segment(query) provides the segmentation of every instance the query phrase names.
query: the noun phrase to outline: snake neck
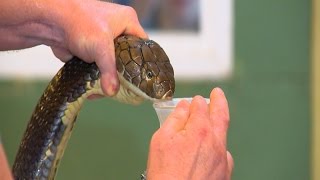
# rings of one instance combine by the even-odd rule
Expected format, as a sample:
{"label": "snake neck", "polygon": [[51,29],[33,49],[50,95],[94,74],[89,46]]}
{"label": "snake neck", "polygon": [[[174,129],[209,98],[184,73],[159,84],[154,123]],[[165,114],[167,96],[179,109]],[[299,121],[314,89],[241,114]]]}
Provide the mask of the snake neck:
{"label": "snake neck", "polygon": [[112,98],[120,102],[130,104],[137,105],[141,103],[145,100],[156,101],[156,99],[149,97],[147,94],[143,92],[137,87],[128,81],[118,72],[118,76],[120,83],[119,91],[115,94]]}
{"label": "snake neck", "polygon": [[[62,157],[76,120],[76,118],[85,99],[89,96],[95,94],[103,95],[100,82],[100,71],[95,63],[85,63],[76,56],[64,65],[52,80],[41,97],[32,115],[20,145],[13,167],[13,174],[16,179],[54,179],[59,163]],[[153,41],[139,38],[132,36],[121,36],[115,39],[115,45],[116,65],[120,82],[120,89],[112,98],[122,102],[133,104],[138,104],[147,99],[152,101],[165,100],[172,97],[175,89],[174,72],[167,56],[161,47]]]}
{"label": "snake neck", "polygon": [[41,97],[31,117],[23,137],[13,166],[13,176],[17,179],[54,179],[59,163],[62,157],[77,117],[85,99],[92,94],[102,94],[99,77],[100,77],[100,73],[95,64],[88,64],[83,62],[76,58],[66,63],[64,66],[51,81],[44,93]]}
{"label": "snake neck", "polygon": [[[65,65],[52,80],[41,97],[32,115],[20,145],[13,167],[13,174],[16,179],[54,179],[58,168],[59,163],[63,155],[75,124],[76,118],[85,100],[88,96],[96,94],[103,95],[100,82],[100,72],[95,64],[87,64],[76,58],[64,64]],[[131,86],[129,82],[119,75],[120,83],[120,89],[113,98],[119,101],[132,104],[139,104],[145,99],[145,95],[139,92],[140,90]],[[84,70],[89,69],[89,71]]]}

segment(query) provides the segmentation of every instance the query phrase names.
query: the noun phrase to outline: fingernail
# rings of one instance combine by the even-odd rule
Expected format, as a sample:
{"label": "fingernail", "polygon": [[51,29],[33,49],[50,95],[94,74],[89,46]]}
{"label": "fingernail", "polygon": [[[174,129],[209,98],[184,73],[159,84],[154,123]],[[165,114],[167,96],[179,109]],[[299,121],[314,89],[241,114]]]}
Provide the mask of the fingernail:
{"label": "fingernail", "polygon": [[215,90],[214,91],[218,94],[224,94],[224,93],[221,88],[217,87],[213,89]]}
{"label": "fingernail", "polygon": [[115,95],[118,90],[118,79],[117,79],[113,77],[108,80],[110,80],[109,85],[107,89],[107,93],[110,97],[111,96]]}
{"label": "fingernail", "polygon": [[98,94],[94,94],[89,96],[88,95],[87,99],[92,100],[100,99],[101,98],[105,96]]}

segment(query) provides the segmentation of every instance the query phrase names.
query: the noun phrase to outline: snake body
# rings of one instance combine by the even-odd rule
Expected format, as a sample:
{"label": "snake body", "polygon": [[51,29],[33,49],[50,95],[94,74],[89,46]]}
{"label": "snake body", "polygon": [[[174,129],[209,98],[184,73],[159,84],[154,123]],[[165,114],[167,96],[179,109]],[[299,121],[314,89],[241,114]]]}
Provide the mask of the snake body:
{"label": "snake body", "polygon": [[[50,82],[40,99],[32,115],[22,139],[13,167],[13,174],[15,179],[54,179],[60,161],[62,157],[76,120],[76,118],[85,99],[89,96],[95,94],[103,95],[100,85],[100,71],[95,63],[86,63],[75,56],[62,67]],[[116,63],[120,85],[120,90],[113,98],[126,103],[137,104],[146,99],[154,101],[158,99],[169,99],[174,95],[175,85],[173,69],[167,56],[161,47],[155,41],[142,39],[132,36],[121,36],[115,39],[115,47]]]}

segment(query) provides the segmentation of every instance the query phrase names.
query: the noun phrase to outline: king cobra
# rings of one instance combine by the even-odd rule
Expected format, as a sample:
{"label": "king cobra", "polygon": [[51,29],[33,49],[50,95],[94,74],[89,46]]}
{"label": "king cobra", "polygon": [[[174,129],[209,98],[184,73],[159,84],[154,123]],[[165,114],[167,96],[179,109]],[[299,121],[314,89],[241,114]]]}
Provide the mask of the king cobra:
{"label": "king cobra", "polygon": [[[69,139],[77,116],[84,101],[88,96],[96,94],[103,95],[100,82],[100,71],[95,63],[87,63],[76,57],[74,57],[64,65],[52,79],[40,99],[32,115],[22,139],[13,167],[13,175],[15,179],[54,179],[60,161],[62,157]],[[116,66],[120,83],[120,89],[113,98],[122,102],[133,104],[139,104],[145,99],[153,101],[167,99],[171,99],[174,93],[175,89],[174,71],[166,54],[162,48],[154,41],[126,35],[122,35],[114,40],[116,61]]]}

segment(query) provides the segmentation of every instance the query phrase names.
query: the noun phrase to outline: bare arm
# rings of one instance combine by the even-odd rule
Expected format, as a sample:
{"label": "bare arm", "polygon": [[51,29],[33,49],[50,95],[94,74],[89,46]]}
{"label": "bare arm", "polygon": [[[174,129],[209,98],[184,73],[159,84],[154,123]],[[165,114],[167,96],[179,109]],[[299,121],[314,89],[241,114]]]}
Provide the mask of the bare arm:
{"label": "bare arm", "polygon": [[[44,16],[43,8],[41,8],[43,2],[40,1],[37,6],[35,6],[36,2],[32,1],[13,0],[11,1],[3,1],[0,5],[0,50],[5,50],[20,49],[30,47],[41,44],[41,40],[47,38],[48,40],[52,33],[48,33],[50,29],[48,24],[44,24],[47,20]],[[49,22],[52,24],[54,22]]]}
{"label": "bare arm", "polygon": [[26,48],[42,44],[50,46],[57,57],[63,61],[67,61],[74,55],[88,62],[96,62],[102,74],[101,78],[103,91],[108,95],[113,95],[118,89],[118,80],[116,74],[114,51],[113,39],[121,34],[130,34],[142,37],[147,37],[138,20],[136,13],[132,8],[111,3],[93,0],[11,0],[9,1],[4,1],[0,3],[0,50],[9,50]]}
{"label": "bare arm", "polygon": [[0,179],[5,180],[12,180],[13,178],[11,174],[10,169],[8,165],[4,150],[0,141]]}
{"label": "bare arm", "polygon": [[[103,91],[107,95],[112,95],[116,93],[119,87],[119,84],[116,72],[113,39],[121,34],[129,34],[139,36],[145,38],[147,36],[138,21],[136,13],[132,8],[115,4],[94,0],[3,0],[0,4],[0,50],[14,50],[32,47],[37,45],[44,44],[51,47],[55,55],[63,61],[67,61],[74,55],[88,62],[96,62],[101,72],[101,82]],[[12,179],[2,146],[0,144],[0,179]]]}

